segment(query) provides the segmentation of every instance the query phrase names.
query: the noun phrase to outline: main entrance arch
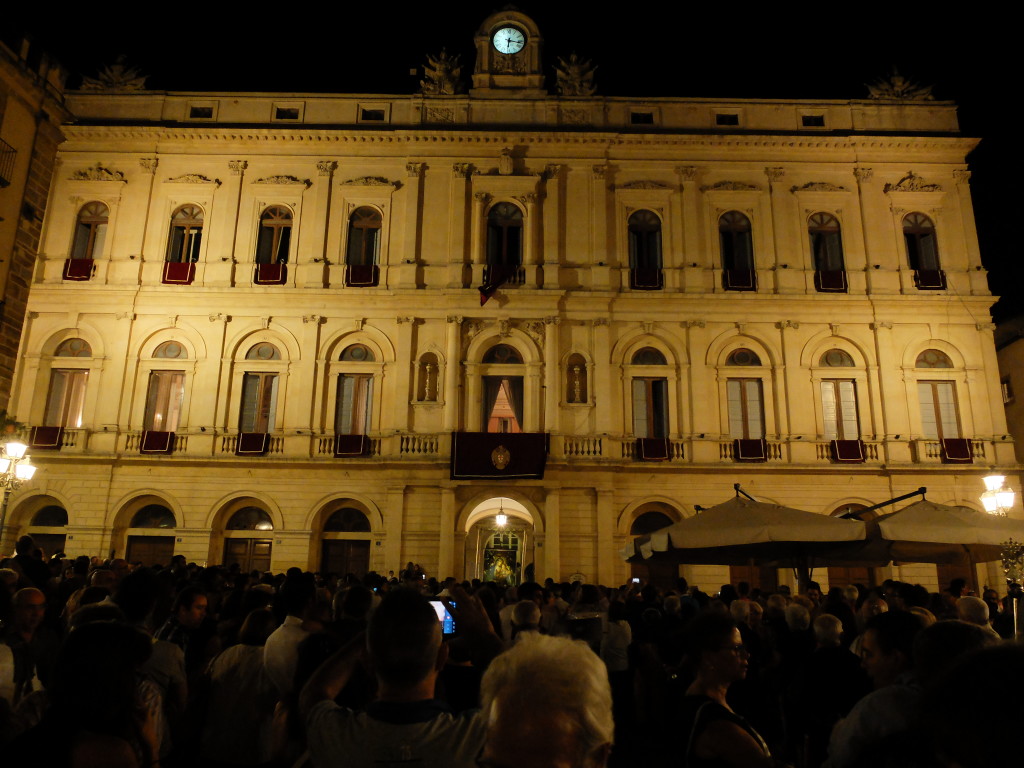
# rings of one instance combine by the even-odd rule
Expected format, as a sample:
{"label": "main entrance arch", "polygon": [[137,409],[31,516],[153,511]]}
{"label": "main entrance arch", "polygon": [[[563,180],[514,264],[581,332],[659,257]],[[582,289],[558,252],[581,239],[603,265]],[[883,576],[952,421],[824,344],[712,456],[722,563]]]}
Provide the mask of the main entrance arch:
{"label": "main entrance arch", "polygon": [[496,582],[504,586],[512,586],[534,578],[535,556],[534,518],[530,511],[522,504],[509,497],[497,496],[478,503],[469,514],[465,522],[466,539],[464,555],[466,577]]}

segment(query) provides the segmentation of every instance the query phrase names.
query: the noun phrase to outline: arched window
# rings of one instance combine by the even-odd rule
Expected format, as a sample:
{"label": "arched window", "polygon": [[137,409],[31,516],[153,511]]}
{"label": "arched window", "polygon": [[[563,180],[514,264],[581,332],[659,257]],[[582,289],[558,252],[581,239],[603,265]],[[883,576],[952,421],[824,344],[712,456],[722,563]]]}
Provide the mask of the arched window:
{"label": "arched window", "polygon": [[822,367],[854,367],[855,363],[852,357],[845,351],[837,348],[833,348],[823,353],[819,360],[818,365]]}
{"label": "arched window", "polygon": [[343,349],[339,357],[339,362],[347,364],[338,376],[337,384],[334,431],[337,438],[336,445],[344,447],[349,446],[352,450],[342,451],[339,455],[356,452],[361,454],[366,448],[365,440],[337,440],[344,436],[364,436],[370,431],[373,406],[375,368],[365,364],[376,363],[376,356],[370,348],[363,344],[351,344]]}
{"label": "arched window", "polygon": [[499,202],[491,208],[488,214],[487,225],[487,265],[493,267],[499,266],[509,269],[518,268],[522,262],[522,249],[523,217],[522,211],[514,204],[507,202]]}
{"label": "arched window", "polygon": [[747,348],[738,348],[729,353],[726,359],[725,364],[729,366],[758,366],[762,365],[760,358],[756,353]]}
{"label": "arched window", "polygon": [[176,527],[176,522],[172,511],[165,506],[158,504],[150,504],[141,508],[133,515],[129,527],[132,528],[155,528],[172,529]]}
{"label": "arched window", "polygon": [[257,264],[286,264],[288,260],[293,219],[291,211],[284,206],[276,205],[266,208],[260,216],[259,229],[257,239],[255,260]]}
{"label": "arched window", "polygon": [[[524,431],[524,376],[509,372],[483,376],[483,415],[484,431],[494,433],[519,433]],[[482,359],[483,364],[497,366],[518,366],[523,364],[523,359],[518,350],[508,344],[497,344],[486,351]]]}
{"label": "arched window", "polygon": [[273,523],[268,513],[264,510],[254,506],[248,506],[240,509],[233,514],[225,527],[228,530],[270,531],[274,530]]}
{"label": "arched window", "polygon": [[79,211],[76,222],[71,254],[71,259],[96,259],[101,255],[105,238],[109,215],[109,211],[105,203],[94,201],[85,204]]}
{"label": "arched window", "polygon": [[31,523],[32,527],[59,527],[68,525],[68,516],[67,512],[63,507],[55,505],[48,505],[37,511],[33,516]]}
{"label": "arched window", "polygon": [[333,512],[325,523],[323,531],[330,532],[367,533],[372,532],[368,518],[361,510],[350,507],[344,507]]}
{"label": "arched window", "polygon": [[637,536],[646,535],[669,526],[673,524],[672,518],[662,512],[656,511],[648,511],[640,515],[633,520],[630,529],[630,536]]}
{"label": "arched window", "polygon": [[188,355],[183,345],[176,341],[166,341],[157,346],[153,353],[153,357],[159,359],[187,359]]}
{"label": "arched window", "polygon": [[812,215],[808,221],[808,231],[815,274],[815,286],[818,292],[846,292],[848,287],[846,277],[841,235],[839,221],[831,214],[820,212]]}
{"label": "arched window", "polygon": [[585,358],[580,353],[574,353],[568,358],[566,366],[566,379],[567,385],[566,402],[572,404],[588,403],[588,372]]}
{"label": "arched window", "polygon": [[913,212],[906,215],[903,220],[903,232],[909,266],[914,272],[915,285],[919,289],[946,289],[945,275],[940,264],[935,227],[931,219],[923,213]]}
{"label": "arched window", "polygon": [[663,286],[662,267],[662,253],[661,220],[653,211],[642,209],[631,214],[627,223],[628,230],[630,286],[635,289],[657,290]]}
{"label": "arched window", "polygon": [[723,286],[726,290],[753,291],[757,289],[753,256],[751,223],[748,217],[738,211],[730,211],[723,214],[719,220],[720,243],[723,274]]}
{"label": "arched window", "polygon": [[346,256],[346,285],[358,287],[371,287],[379,284],[379,265],[382,222],[382,215],[375,207],[363,206],[353,211],[349,220]]}
{"label": "arched window", "polygon": [[666,359],[662,352],[653,347],[643,347],[635,352],[631,359],[631,365],[642,369],[631,372],[631,389],[633,433],[636,438],[667,438],[669,433],[668,414],[668,377],[659,371],[643,369],[668,365]]}
{"label": "arched window", "polygon": [[915,363],[915,368],[954,368],[953,364],[950,358],[942,351],[935,349],[926,349],[917,356]]}
{"label": "arched window", "polygon": [[[279,380],[279,374],[275,372],[244,372],[242,386],[239,431],[244,435],[248,434],[265,435],[274,431]],[[274,362],[282,359],[280,351],[274,344],[267,342],[259,342],[249,349],[245,356],[246,361]],[[263,440],[261,444],[265,447],[267,441]]]}
{"label": "arched window", "polygon": [[183,205],[175,210],[171,217],[166,258],[166,262],[181,263],[193,263],[198,261],[202,234],[204,216],[202,209],[195,205]]}
{"label": "arched window", "polygon": [[[50,379],[43,424],[46,427],[78,429],[82,426],[87,381],[90,370],[83,368],[62,368],[52,368]],[[54,354],[55,358],[92,358],[91,346],[80,337],[63,340],[57,347]]]}
{"label": "arched window", "polygon": [[439,368],[437,356],[433,353],[424,353],[419,359],[418,366],[417,390],[416,399],[421,402],[434,402],[438,400],[438,378]]}

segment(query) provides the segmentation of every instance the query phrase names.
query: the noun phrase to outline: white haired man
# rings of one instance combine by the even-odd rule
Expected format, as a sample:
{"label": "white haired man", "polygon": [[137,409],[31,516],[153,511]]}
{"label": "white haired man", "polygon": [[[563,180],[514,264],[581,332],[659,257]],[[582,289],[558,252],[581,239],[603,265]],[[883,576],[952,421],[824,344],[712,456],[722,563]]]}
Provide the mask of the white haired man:
{"label": "white haired man", "polygon": [[534,768],[605,768],[613,743],[612,698],[606,669],[599,657],[583,642],[537,634],[527,636],[492,662],[481,683],[482,714],[487,726],[486,744],[476,763],[487,768],[508,768],[523,766]]}
{"label": "white haired man", "polygon": [[965,596],[958,599],[956,604],[958,619],[979,626],[993,639],[998,641],[1002,639],[989,622],[989,607],[983,599],[973,596]]}

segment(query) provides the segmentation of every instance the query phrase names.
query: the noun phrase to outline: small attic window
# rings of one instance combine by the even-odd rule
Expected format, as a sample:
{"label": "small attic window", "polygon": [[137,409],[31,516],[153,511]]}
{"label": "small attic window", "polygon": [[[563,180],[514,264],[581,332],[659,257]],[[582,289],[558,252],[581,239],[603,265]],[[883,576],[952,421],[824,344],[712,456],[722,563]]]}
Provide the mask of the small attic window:
{"label": "small attic window", "polygon": [[362,108],[360,111],[360,121],[370,121],[383,122],[385,119],[385,110],[381,109],[370,109]]}
{"label": "small attic window", "polygon": [[824,115],[803,115],[801,119],[803,127],[825,127],[825,119]]}
{"label": "small attic window", "polygon": [[634,111],[630,113],[630,123],[634,125],[654,125],[654,114],[651,112],[640,112]]}
{"label": "small attic window", "polygon": [[195,105],[189,107],[189,119],[213,119],[214,115],[214,111],[212,106],[193,106]]}
{"label": "small attic window", "polygon": [[716,113],[715,118],[716,125],[721,126],[739,126],[739,115],[734,113]]}
{"label": "small attic window", "polygon": [[300,116],[298,108],[290,107],[275,107],[275,120],[298,120]]}

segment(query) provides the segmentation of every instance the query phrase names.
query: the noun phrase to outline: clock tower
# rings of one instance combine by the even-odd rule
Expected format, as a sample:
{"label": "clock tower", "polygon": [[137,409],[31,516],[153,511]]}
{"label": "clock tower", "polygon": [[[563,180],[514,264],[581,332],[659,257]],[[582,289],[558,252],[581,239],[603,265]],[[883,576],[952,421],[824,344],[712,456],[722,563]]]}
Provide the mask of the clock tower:
{"label": "clock tower", "polygon": [[476,64],[472,78],[473,86],[470,95],[477,98],[538,98],[546,96],[541,58],[542,38],[534,21],[524,14],[515,10],[507,9],[493,14],[483,21],[474,38],[477,51]]}

